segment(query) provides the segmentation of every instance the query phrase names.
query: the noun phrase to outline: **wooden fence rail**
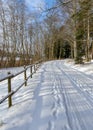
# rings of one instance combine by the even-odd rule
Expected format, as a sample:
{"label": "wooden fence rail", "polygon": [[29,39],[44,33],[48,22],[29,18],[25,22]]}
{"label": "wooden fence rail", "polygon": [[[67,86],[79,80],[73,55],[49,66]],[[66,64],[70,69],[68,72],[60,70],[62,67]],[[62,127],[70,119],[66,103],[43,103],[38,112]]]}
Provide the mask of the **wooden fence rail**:
{"label": "wooden fence rail", "polygon": [[[8,94],[5,96],[0,100],[0,104],[3,103],[7,98],[8,100],[8,107],[11,107],[12,105],[12,95],[16,93],[23,85],[27,86],[27,80],[30,78],[32,78],[32,76],[36,71],[40,64],[41,64],[42,60],[39,61],[34,64],[30,65],[26,67],[27,66],[24,66],[24,70],[21,71],[16,74],[14,74],[14,75],[9,72],[8,71],[8,75],[5,77],[1,79],[0,78],[0,82],[5,81],[3,80],[8,80]],[[19,86],[18,87],[15,91],[12,90],[11,87],[12,89],[11,82],[12,78],[13,78],[23,73],[24,73],[24,82],[21,82],[23,83]],[[27,78],[27,70],[30,69],[30,74]]]}

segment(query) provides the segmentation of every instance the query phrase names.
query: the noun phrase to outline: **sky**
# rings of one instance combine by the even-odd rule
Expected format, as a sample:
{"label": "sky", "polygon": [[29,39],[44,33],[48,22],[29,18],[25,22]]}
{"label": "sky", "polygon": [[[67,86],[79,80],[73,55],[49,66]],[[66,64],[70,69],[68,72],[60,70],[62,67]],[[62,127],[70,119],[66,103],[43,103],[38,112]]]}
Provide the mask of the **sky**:
{"label": "sky", "polygon": [[25,0],[26,5],[28,9],[32,14],[33,15],[34,13],[34,17],[35,17],[40,21],[42,21],[46,16],[47,11],[46,10],[54,6],[54,4],[56,0]]}
{"label": "sky", "polygon": [[44,8],[45,7],[45,3],[44,0],[26,0],[26,5],[30,8],[35,8],[33,9],[38,8]]}
{"label": "sky", "polygon": [[55,1],[56,0],[25,0],[26,4],[27,5],[29,9],[31,9],[39,11],[45,10],[47,8],[51,8],[53,5]]}

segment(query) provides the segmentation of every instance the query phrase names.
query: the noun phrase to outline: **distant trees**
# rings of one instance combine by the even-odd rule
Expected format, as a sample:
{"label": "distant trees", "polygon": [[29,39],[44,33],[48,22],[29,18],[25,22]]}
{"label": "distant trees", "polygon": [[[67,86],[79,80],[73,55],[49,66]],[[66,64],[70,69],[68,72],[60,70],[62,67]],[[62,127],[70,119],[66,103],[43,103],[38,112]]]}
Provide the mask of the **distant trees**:
{"label": "distant trees", "polygon": [[57,32],[58,32],[56,24],[57,22],[57,17],[54,13],[50,13],[45,20],[46,31],[46,35],[45,48],[45,55],[46,55],[48,59],[53,59],[54,57],[54,49],[55,43],[57,39]]}
{"label": "distant trees", "polygon": [[93,26],[92,22],[93,18],[93,10],[92,12],[93,5],[93,1],[92,0],[88,1],[89,0],[83,0],[85,1],[80,1],[80,8],[77,14],[76,13],[77,20],[79,25],[77,30],[78,34],[77,32],[77,39],[78,37],[81,41],[82,39],[83,45],[84,43],[86,47],[85,48],[85,52],[86,60],[89,61],[91,57],[90,56],[90,52],[91,40],[89,39],[93,38],[93,36],[91,35],[93,31],[92,24]]}
{"label": "distant trees", "polygon": [[[44,46],[44,50],[45,58],[50,60],[53,59],[58,59],[63,58],[65,57],[64,52],[65,54],[64,44],[66,41],[64,38],[65,34],[64,36],[64,32],[61,26],[62,22],[60,18],[60,16],[58,10],[54,10],[50,12],[49,12],[47,16],[44,20],[45,28],[44,33],[45,41]],[[70,56],[71,55],[67,56],[70,57]],[[69,51],[71,51],[70,49]]]}
{"label": "distant trees", "polygon": [[[65,36],[64,34],[63,39],[67,40],[71,46],[72,49],[71,50],[72,53],[71,53],[73,56],[73,50],[74,52],[74,58],[76,62],[76,63],[81,62],[82,62],[82,56],[84,56],[85,54],[86,60],[87,61],[89,61],[91,57],[91,55],[90,55],[93,50],[93,49],[90,48],[93,48],[92,45],[92,41],[93,35],[92,37],[93,33],[92,34],[93,30],[93,26],[92,28],[93,21],[92,23],[93,19],[93,9],[92,11],[93,5],[93,0],[87,1],[89,0],[71,0],[67,1],[63,0],[56,0],[57,2],[57,3],[62,11],[62,14],[63,12],[65,16],[67,16],[65,20],[64,26],[64,30]],[[92,55],[93,57],[93,52]]]}
{"label": "distant trees", "polygon": [[19,65],[30,64],[32,59],[39,59],[41,55],[42,54],[38,54],[41,53],[39,41],[40,37],[40,31],[38,30],[41,30],[39,26],[39,23],[36,24],[36,19],[35,15],[36,15],[33,11],[33,16],[31,13],[27,8],[25,4],[25,0],[20,1],[18,0],[5,0],[7,1],[0,0],[0,66],[4,67],[7,66],[14,66]]}
{"label": "distant trees", "polygon": [[89,0],[56,0],[56,5],[53,7],[49,9],[43,10],[45,11],[41,13],[45,13],[43,18],[40,13],[39,15],[39,12],[29,11],[25,4],[25,0],[20,1],[18,0],[5,0],[7,1],[0,0],[0,66],[4,67],[5,66],[15,66],[19,65],[30,64],[32,59],[35,61],[41,58],[44,58],[48,60],[55,59],[65,58],[69,57],[74,58],[75,62],[78,63],[82,63],[82,57],[86,56],[85,57],[87,62],[88,61],[92,58],[93,58],[93,6],[93,0],[87,1]]}
{"label": "distant trees", "polygon": [[[64,54],[64,52],[69,54],[70,55],[66,57],[70,57],[74,58],[76,64],[77,63],[82,63],[82,57],[86,56],[85,57],[86,61],[88,61],[92,58],[93,58],[93,19],[93,0],[87,1],[89,0],[56,0],[57,2],[57,4],[53,7],[49,9],[51,15],[47,17],[47,21],[46,23],[48,26],[49,34],[47,34],[48,39],[45,45],[45,53],[46,55],[49,59],[54,58],[65,57]],[[55,26],[58,25],[58,24],[53,20],[56,19],[60,26]],[[61,16],[63,19],[63,24],[60,20],[60,18]],[[67,49],[66,50],[66,46],[68,49],[68,45],[66,45],[66,44],[70,44],[69,45],[70,50]],[[56,12],[57,14],[57,18],[54,14]],[[67,50],[69,51],[69,53],[66,51]],[[59,18],[58,16],[60,15],[60,17]],[[64,44],[65,45],[65,49],[64,46]],[[60,57],[59,55],[60,53]]]}

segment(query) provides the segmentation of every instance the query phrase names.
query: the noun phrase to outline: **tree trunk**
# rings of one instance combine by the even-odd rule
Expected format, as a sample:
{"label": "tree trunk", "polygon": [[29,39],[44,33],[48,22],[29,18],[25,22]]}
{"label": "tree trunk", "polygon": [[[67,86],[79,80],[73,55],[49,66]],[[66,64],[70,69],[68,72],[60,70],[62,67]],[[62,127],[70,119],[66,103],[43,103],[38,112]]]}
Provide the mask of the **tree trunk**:
{"label": "tree trunk", "polygon": [[87,25],[87,37],[86,50],[86,61],[89,61],[90,60],[89,53],[89,47],[90,39],[90,35],[89,22],[89,14],[88,12]]}
{"label": "tree trunk", "polygon": [[[76,18],[72,21],[74,21],[74,60],[78,59],[77,58],[77,47],[76,34]],[[73,3],[74,15],[76,14],[76,0],[73,0]]]}
{"label": "tree trunk", "polygon": [[74,58],[76,61],[77,55],[77,44],[75,39],[74,44]]}
{"label": "tree trunk", "polygon": [[74,58],[73,53],[73,46],[71,44],[71,58],[73,59]]}

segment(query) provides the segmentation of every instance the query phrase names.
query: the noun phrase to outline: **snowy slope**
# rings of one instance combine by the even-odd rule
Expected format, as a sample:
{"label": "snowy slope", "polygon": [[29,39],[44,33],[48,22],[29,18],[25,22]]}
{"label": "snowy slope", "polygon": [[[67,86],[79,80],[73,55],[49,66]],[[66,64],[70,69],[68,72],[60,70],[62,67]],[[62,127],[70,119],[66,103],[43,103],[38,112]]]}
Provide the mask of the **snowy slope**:
{"label": "snowy slope", "polygon": [[[91,77],[72,68],[74,65],[69,64],[69,66],[66,65],[68,64],[64,61],[59,60],[57,61],[51,61],[44,63],[34,75],[32,79],[29,79],[27,87],[23,86],[23,87],[17,94],[13,96],[13,106],[9,109],[7,108],[7,104],[5,103],[0,105],[0,130],[53,130],[93,130],[93,81]],[[0,94],[7,90],[5,88],[2,83],[2,87],[0,89]],[[16,80],[12,81],[16,87]],[[19,80],[23,77],[20,75]],[[21,82],[21,80],[18,81]]]}

